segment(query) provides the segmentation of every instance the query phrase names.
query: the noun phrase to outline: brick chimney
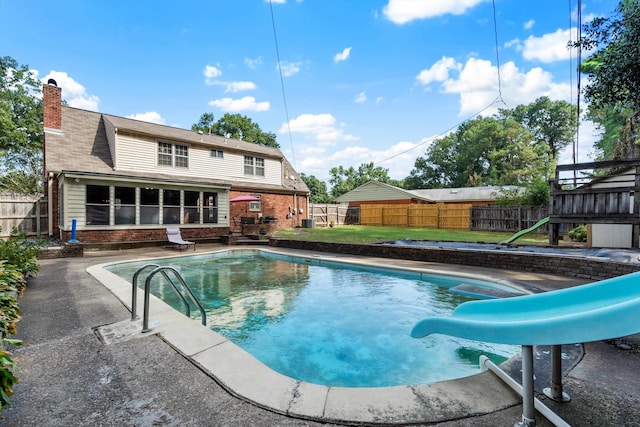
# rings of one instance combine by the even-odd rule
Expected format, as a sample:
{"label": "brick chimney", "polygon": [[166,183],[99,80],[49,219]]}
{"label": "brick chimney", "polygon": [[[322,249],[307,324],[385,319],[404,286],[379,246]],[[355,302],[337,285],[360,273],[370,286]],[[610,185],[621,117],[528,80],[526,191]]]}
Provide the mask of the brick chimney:
{"label": "brick chimney", "polygon": [[57,87],[57,82],[53,79],[49,79],[47,84],[43,84],[43,106],[44,112],[43,123],[45,129],[49,129],[62,130],[61,92],[61,88]]}

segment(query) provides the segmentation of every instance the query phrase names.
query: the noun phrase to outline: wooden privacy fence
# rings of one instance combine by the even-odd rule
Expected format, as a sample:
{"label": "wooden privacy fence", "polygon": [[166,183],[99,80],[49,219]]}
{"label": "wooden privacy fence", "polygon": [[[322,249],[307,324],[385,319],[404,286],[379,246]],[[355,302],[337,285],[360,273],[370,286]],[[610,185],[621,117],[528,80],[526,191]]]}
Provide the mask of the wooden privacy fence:
{"label": "wooden privacy fence", "polygon": [[27,235],[34,236],[46,235],[48,232],[48,203],[46,199],[39,196],[29,196],[10,193],[0,193],[0,238],[8,237],[14,227],[21,231],[25,231]]}
{"label": "wooden privacy fence", "polygon": [[389,205],[377,204],[364,204],[360,206],[360,224],[364,225],[427,228],[454,229],[467,230],[470,228],[470,214],[471,204],[458,204],[454,205],[438,204],[429,204],[419,205],[413,204],[403,205],[393,204]]}
{"label": "wooden privacy fence", "polygon": [[[516,232],[531,227],[540,220],[549,216],[549,208],[546,206],[515,206],[511,207],[491,206],[485,206],[483,207],[473,207],[471,211],[471,230],[478,231],[489,231]],[[543,225],[536,231],[542,233],[548,233],[548,225]]]}
{"label": "wooden privacy fence", "polygon": [[332,222],[337,225],[340,224],[347,224],[351,222],[346,220],[349,218],[348,211],[349,210],[348,206],[335,204],[309,204],[308,213],[308,217],[315,220],[315,224],[318,226],[327,226]]}

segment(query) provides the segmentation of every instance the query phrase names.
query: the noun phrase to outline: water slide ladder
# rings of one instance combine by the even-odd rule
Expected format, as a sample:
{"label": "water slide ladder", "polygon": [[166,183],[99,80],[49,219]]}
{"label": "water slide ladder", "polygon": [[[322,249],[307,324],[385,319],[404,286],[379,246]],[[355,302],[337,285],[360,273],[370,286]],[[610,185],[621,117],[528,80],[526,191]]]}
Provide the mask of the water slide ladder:
{"label": "water slide ladder", "polygon": [[571,398],[562,390],[561,355],[561,345],[597,341],[621,337],[640,333],[640,271],[579,286],[536,294],[506,298],[465,302],[457,307],[449,317],[428,317],[418,322],[411,331],[411,337],[420,338],[436,333],[480,341],[518,345],[522,345],[522,387],[485,357],[481,357],[480,363],[497,375],[523,397],[523,420],[515,426],[535,427],[535,408],[555,425],[566,427],[567,423],[554,413],[534,396],[533,345],[552,345],[551,385],[542,392],[554,401],[565,402]]}
{"label": "water slide ladder", "polygon": [[[185,295],[185,293],[199,309],[201,314],[201,321],[203,326],[206,326],[206,314],[204,308],[195,296],[186,282],[177,269],[170,266],[162,266],[155,264],[147,264],[136,271],[133,276],[132,283],[132,297],[131,310],[132,314],[131,321],[137,320],[137,286],[138,276],[145,270],[149,268],[153,268],[145,280],[144,291],[143,322],[143,327],[142,332],[145,333],[151,331],[149,327],[150,284],[153,277],[157,274],[161,274],[170,285],[185,307],[185,313],[187,317],[191,317],[191,307]],[[180,283],[180,287],[175,283],[174,278]]]}

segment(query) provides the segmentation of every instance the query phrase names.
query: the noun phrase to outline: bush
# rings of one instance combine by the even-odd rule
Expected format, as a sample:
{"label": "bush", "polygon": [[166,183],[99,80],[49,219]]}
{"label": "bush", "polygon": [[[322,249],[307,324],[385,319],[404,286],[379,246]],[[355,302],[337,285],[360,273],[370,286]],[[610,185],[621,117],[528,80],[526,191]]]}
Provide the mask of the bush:
{"label": "bush", "polygon": [[44,243],[44,239],[40,238],[29,240],[27,239],[26,232],[20,232],[14,227],[8,239],[4,241],[0,241],[0,260],[6,260],[8,264],[14,265],[23,275],[27,277],[35,275],[39,269],[37,261],[37,257]]}
{"label": "bush", "polygon": [[496,204],[499,206],[545,206],[549,205],[550,193],[549,183],[544,180],[539,178],[527,185],[524,191],[517,190],[502,190],[502,194],[496,199]]}
{"label": "bush", "polygon": [[42,239],[26,240],[26,232],[20,232],[14,227],[8,240],[0,240],[0,410],[9,403],[9,398],[12,394],[13,385],[19,381],[13,373],[18,369],[5,348],[10,345],[16,346],[24,343],[20,340],[6,338],[17,332],[16,323],[20,318],[20,309],[16,296],[21,296],[26,288],[26,277],[35,275],[39,269],[37,261],[37,256],[44,242]]}
{"label": "bush", "polygon": [[573,241],[582,242],[586,242],[587,240],[587,228],[584,224],[573,229],[568,232],[568,237]]}

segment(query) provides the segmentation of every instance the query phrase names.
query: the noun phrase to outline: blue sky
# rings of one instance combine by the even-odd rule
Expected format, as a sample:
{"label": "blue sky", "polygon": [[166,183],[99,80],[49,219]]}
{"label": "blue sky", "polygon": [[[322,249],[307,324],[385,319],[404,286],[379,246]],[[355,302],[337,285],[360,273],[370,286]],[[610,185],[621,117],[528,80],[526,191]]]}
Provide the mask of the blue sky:
{"label": "blue sky", "polygon": [[[576,38],[576,0],[305,0],[221,0],[149,1],[111,0],[107,2],[62,0],[56,2],[0,0],[0,56],[8,55],[33,69],[41,79],[55,78],[71,106],[189,129],[204,112],[212,112],[217,120],[226,112],[249,115],[263,130],[275,133],[282,150],[298,171],[327,180],[331,166],[356,167],[368,161],[387,169],[394,180],[406,177],[434,137],[442,136],[482,110],[484,115],[531,102],[543,95],[555,100],[576,101],[576,53],[566,49],[567,41]],[[609,16],[619,2],[612,0],[588,0],[581,2],[583,23],[597,16]],[[596,132],[588,123],[580,129],[578,161],[589,161]],[[560,163],[571,163],[572,149],[562,154]]]}

